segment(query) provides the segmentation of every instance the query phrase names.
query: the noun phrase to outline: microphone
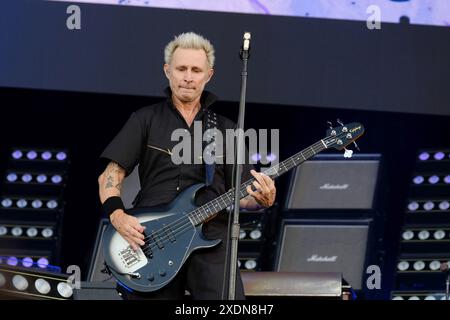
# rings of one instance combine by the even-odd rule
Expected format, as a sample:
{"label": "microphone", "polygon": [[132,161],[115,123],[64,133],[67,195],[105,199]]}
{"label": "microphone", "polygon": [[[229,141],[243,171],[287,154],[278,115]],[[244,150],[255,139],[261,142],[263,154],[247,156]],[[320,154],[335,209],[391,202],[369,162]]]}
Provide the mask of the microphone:
{"label": "microphone", "polygon": [[250,46],[251,33],[249,32],[245,32],[243,36],[243,49],[244,51],[248,51]]}
{"label": "microphone", "polygon": [[251,33],[249,32],[244,32],[243,39],[243,43],[241,47],[240,54],[240,58],[243,60],[247,60],[250,56],[249,52],[250,50],[250,45]]}

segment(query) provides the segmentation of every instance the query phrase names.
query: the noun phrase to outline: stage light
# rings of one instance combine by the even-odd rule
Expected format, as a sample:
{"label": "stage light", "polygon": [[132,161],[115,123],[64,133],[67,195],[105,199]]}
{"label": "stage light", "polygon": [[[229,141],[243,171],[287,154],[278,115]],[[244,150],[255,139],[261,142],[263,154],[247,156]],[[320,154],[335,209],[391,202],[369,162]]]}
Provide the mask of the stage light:
{"label": "stage light", "polygon": [[434,204],[432,201],[428,201],[424,203],[423,208],[427,211],[429,211],[433,209],[435,205]]}
{"label": "stage light", "polygon": [[445,231],[441,230],[437,230],[433,233],[435,234],[433,235],[436,240],[440,240],[444,238],[445,238]]}
{"label": "stage light", "polygon": [[53,209],[57,208],[58,204],[56,200],[49,200],[47,203],[47,208],[52,209]]}
{"label": "stage light", "polygon": [[424,181],[424,177],[422,176],[415,176],[413,180],[414,184],[419,185],[417,184],[422,184]]}
{"label": "stage light", "polygon": [[15,150],[14,152],[13,150],[12,157],[17,160],[21,158],[22,158],[23,154],[20,150]]}
{"label": "stage light", "polygon": [[64,152],[59,152],[56,154],[56,158],[60,161],[64,161],[67,157],[66,153]]}
{"label": "stage light", "polygon": [[51,287],[49,283],[45,280],[41,278],[40,278],[35,281],[35,287],[38,292],[45,295],[49,293],[51,289]]}
{"label": "stage light", "polygon": [[435,271],[440,270],[441,262],[437,260],[434,260],[430,262],[429,265],[430,270]]}
{"label": "stage light", "polygon": [[274,153],[270,153],[266,158],[268,162],[272,162],[276,160],[277,158],[277,157]]}
{"label": "stage light", "polygon": [[53,230],[50,228],[44,228],[41,233],[44,238],[49,238],[53,236]]}
{"label": "stage light", "polygon": [[23,231],[21,227],[14,227],[13,229],[12,227],[11,233],[13,236],[18,237],[22,235],[23,233]]}
{"label": "stage light", "polygon": [[23,291],[27,289],[29,284],[27,280],[24,276],[20,275],[14,275],[12,279],[12,283],[15,289],[20,290],[18,291]]}
{"label": "stage light", "polygon": [[33,160],[36,159],[37,155],[37,153],[35,151],[31,150],[29,151],[28,151],[26,155],[29,160]]}
{"label": "stage light", "polygon": [[443,201],[439,203],[439,206],[440,210],[448,210],[450,206],[450,203],[447,201]]}
{"label": "stage light", "polygon": [[419,271],[423,270],[425,267],[425,263],[423,261],[419,260],[420,261],[416,261],[413,265],[414,270]]}
{"label": "stage light", "polygon": [[4,199],[3,199],[1,203],[3,207],[7,208],[11,207],[13,203],[11,199],[7,198],[6,198]]}
{"label": "stage light", "polygon": [[40,174],[36,177],[36,181],[39,183],[45,183],[47,180],[47,176],[44,174]]}
{"label": "stage light", "polygon": [[437,299],[433,296],[426,296],[424,300],[435,300]]}
{"label": "stage light", "polygon": [[5,226],[0,226],[0,236],[3,236],[7,234],[8,230]]}
{"label": "stage light", "polygon": [[260,161],[262,157],[261,156],[259,153],[256,153],[251,156],[251,160],[255,162],[255,163]]}
{"label": "stage light", "polygon": [[419,232],[418,237],[421,240],[425,240],[429,238],[430,234],[427,230],[423,230]]}
{"label": "stage light", "polygon": [[444,181],[446,184],[450,184],[450,175],[446,175],[448,176],[445,176]]}
{"label": "stage light", "polygon": [[419,154],[419,158],[421,161],[425,161],[429,159],[430,156],[428,152],[423,152]]}
{"label": "stage light", "polygon": [[26,257],[22,259],[22,265],[27,268],[32,267],[33,265],[33,259],[30,257]]}
{"label": "stage light", "polygon": [[404,240],[410,240],[414,237],[414,233],[412,231],[408,230],[404,232],[403,232],[402,236]]}
{"label": "stage light", "polygon": [[32,228],[28,228],[26,232],[28,237],[34,237],[38,234],[38,230],[34,227],[30,227]]}
{"label": "stage light", "polygon": [[25,183],[29,183],[33,179],[31,174],[26,173],[22,175],[21,180]]}
{"label": "stage light", "polygon": [[404,298],[400,296],[396,296],[391,299],[393,300],[404,300]]}
{"label": "stage light", "polygon": [[246,233],[244,229],[243,231],[241,228],[239,235],[239,239],[241,240],[245,238],[246,237]]}
{"label": "stage light", "polygon": [[48,151],[44,151],[41,155],[41,158],[44,160],[48,160],[52,158],[52,153]]}
{"label": "stage light", "polygon": [[245,262],[245,268],[249,270],[254,270],[256,268],[257,264],[255,260],[251,259],[250,259]]}
{"label": "stage light", "polygon": [[402,271],[406,271],[409,267],[409,262],[405,261],[402,261],[398,263],[397,266],[398,270]]}
{"label": "stage light", "polygon": [[18,177],[17,174],[13,173],[9,173],[7,176],[7,181],[13,183],[11,182],[15,182],[16,181]]}
{"label": "stage light", "polygon": [[408,209],[411,211],[414,211],[418,209],[419,208],[419,204],[415,201],[412,202],[411,201],[408,205]]}
{"label": "stage light", "polygon": [[54,184],[58,184],[61,183],[62,179],[61,175],[55,174],[57,175],[53,175],[51,179]]}
{"label": "stage light", "polygon": [[41,208],[43,204],[41,200],[37,199],[36,199],[32,201],[32,207],[36,209],[37,209]]}
{"label": "stage light", "polygon": [[57,290],[60,295],[65,298],[69,298],[71,297],[73,293],[73,289],[72,288],[68,283],[64,282],[60,282],[57,286]]}
{"label": "stage light", "polygon": [[20,208],[25,208],[27,206],[28,202],[24,199],[19,199],[18,201],[17,199],[16,206]]}
{"label": "stage light", "polygon": [[49,263],[48,259],[47,259],[43,257],[41,258],[37,261],[37,265],[39,268],[43,268],[44,269],[48,267]]}
{"label": "stage light", "polygon": [[241,266],[241,262],[239,259],[237,262],[238,268],[242,267]]}
{"label": "stage light", "polygon": [[3,297],[6,293],[6,297],[10,297],[24,299],[45,299],[64,300],[72,298],[73,294],[73,289],[72,284],[68,282],[68,275],[62,274],[55,272],[19,267],[0,267],[0,293]]}
{"label": "stage light", "polygon": [[8,258],[6,264],[7,262],[7,265],[13,266],[17,266],[18,264],[18,258],[13,256],[12,256]]}
{"label": "stage light", "polygon": [[419,300],[421,299],[417,296],[412,296],[407,299],[409,300]]}
{"label": "stage light", "polygon": [[439,178],[437,175],[433,175],[429,177],[428,181],[430,184],[434,184],[438,183],[440,179]]}
{"label": "stage light", "polygon": [[259,229],[255,229],[250,232],[250,238],[254,240],[260,239],[262,235],[262,233]]}
{"label": "stage light", "polygon": [[445,154],[444,153],[439,151],[438,153],[437,151],[434,155],[434,159],[437,160],[442,160],[445,156]]}

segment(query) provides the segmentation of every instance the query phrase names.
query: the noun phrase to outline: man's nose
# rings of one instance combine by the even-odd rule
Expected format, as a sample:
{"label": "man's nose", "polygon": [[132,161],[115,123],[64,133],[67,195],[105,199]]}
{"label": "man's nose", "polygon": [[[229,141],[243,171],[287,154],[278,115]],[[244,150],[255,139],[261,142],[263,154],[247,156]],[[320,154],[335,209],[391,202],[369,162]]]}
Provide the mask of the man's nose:
{"label": "man's nose", "polygon": [[191,82],[193,81],[192,72],[189,70],[187,70],[185,74],[184,80],[187,82]]}

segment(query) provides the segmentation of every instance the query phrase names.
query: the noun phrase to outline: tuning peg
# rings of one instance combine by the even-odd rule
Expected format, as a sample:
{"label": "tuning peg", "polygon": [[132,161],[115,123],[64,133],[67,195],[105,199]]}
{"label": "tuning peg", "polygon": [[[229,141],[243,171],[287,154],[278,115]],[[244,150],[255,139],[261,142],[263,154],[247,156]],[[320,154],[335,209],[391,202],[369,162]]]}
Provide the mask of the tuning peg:
{"label": "tuning peg", "polygon": [[344,125],[342,121],[339,119],[337,119],[337,123],[341,125],[342,127]]}
{"label": "tuning peg", "polygon": [[351,158],[353,154],[353,151],[349,149],[344,148],[345,152],[344,153],[344,158]]}
{"label": "tuning peg", "polygon": [[358,146],[354,140],[353,143],[355,147],[359,152],[360,150]]}
{"label": "tuning peg", "polygon": [[331,130],[333,127],[333,125],[331,121],[327,121],[327,124]]}

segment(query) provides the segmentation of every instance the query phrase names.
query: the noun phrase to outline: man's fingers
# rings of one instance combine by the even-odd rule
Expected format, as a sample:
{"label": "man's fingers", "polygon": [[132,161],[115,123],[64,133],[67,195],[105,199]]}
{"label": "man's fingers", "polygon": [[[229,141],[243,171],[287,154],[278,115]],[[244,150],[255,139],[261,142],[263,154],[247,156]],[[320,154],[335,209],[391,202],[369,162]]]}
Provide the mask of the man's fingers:
{"label": "man's fingers", "polygon": [[269,190],[269,186],[267,180],[266,182],[266,178],[267,178],[271,179],[269,177],[261,173],[259,173],[254,170],[252,170],[252,173],[262,188],[260,189],[263,190]]}
{"label": "man's fingers", "polygon": [[134,251],[138,250],[138,245],[128,236],[124,236],[124,238],[130,245]]}
{"label": "man's fingers", "polygon": [[261,190],[262,192],[262,188],[260,184],[256,181],[254,181],[253,184],[257,190]]}
{"label": "man's fingers", "polygon": [[141,233],[140,233],[132,227],[130,226],[127,230],[131,238],[132,237],[138,244],[143,245],[144,243],[143,239],[145,238],[143,234]]}
{"label": "man's fingers", "polygon": [[254,197],[255,198],[259,199],[260,194],[256,192],[255,192],[251,189],[251,185],[250,185],[248,186],[247,187],[247,191],[249,194],[250,195]]}

